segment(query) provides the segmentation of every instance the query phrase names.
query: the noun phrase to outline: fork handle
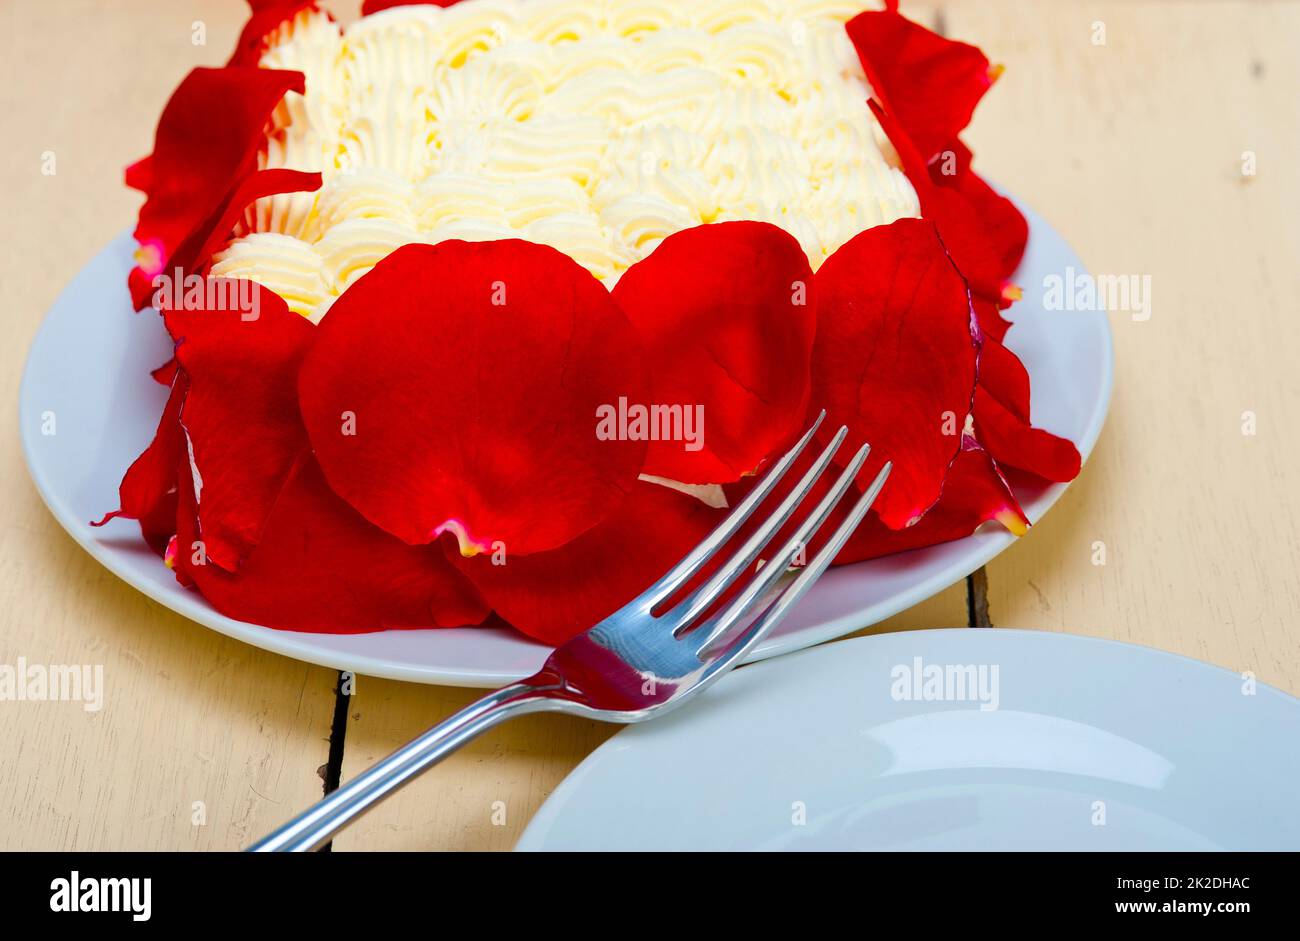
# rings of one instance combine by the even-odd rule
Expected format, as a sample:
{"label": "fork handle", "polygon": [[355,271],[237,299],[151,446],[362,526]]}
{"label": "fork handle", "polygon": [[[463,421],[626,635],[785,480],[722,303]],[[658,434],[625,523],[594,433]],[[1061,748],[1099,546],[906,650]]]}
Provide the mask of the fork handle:
{"label": "fork handle", "polygon": [[314,806],[248,848],[248,852],[303,852],[313,850],[328,842],[331,837],[365,812],[426,770],[483,732],[509,718],[546,709],[553,702],[547,694],[555,687],[538,685],[536,678],[500,689],[477,701],[423,734],[331,793]]}

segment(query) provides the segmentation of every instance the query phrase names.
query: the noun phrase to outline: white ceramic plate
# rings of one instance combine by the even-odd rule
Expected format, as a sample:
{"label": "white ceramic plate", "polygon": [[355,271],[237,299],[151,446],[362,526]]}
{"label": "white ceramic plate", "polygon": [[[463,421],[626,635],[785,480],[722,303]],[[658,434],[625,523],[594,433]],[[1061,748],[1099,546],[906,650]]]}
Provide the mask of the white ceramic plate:
{"label": "white ceramic plate", "polygon": [[[534,818],[516,848],[526,850],[1300,850],[1300,816],[1294,794],[1300,775],[1300,700],[1263,685],[1247,696],[1240,675],[1154,649],[1070,635],[994,629],[956,629],[879,635],[846,641],[736,671],[679,713],[623,731],[598,749],[565,780]],[[924,701],[897,698],[902,667],[916,675],[916,658],[926,667],[984,666],[997,709],[981,710],[993,697]]]}
{"label": "white ceramic plate", "polygon": [[[126,468],[151,440],[167,393],[147,373],[170,357],[170,342],[155,314],[132,314],[124,283],[135,246],[125,232],[81,271],[48,314],[30,350],[19,396],[23,449],[35,484],[56,518],[85,549],[117,575],[161,603],[202,624],[265,649],[329,667],[402,680],[464,686],[499,686],[533,673],[542,664],[549,649],[506,630],[471,629],[344,635],[285,633],[229,619],[216,612],[197,594],[178,587],[169,571],[143,546],[135,523],[117,520],[96,531],[87,522],[118,506],[117,487]],[[1043,277],[1083,266],[1061,237],[1036,215],[1029,214],[1032,237],[1018,281],[1026,287],[1026,299],[1013,310],[1017,321],[1006,341],[1025,361],[1034,382],[1034,423],[1076,442],[1086,457],[1099,435],[1109,403],[1112,378],[1111,340],[1106,314],[1047,312],[1041,305]],[[982,532],[959,542],[831,571],[754,656],[760,659],[798,649],[868,626],[922,601],[968,575],[1014,541],[1010,533]],[[1064,491],[1060,486],[1022,495],[1028,516],[1036,522]],[[44,434],[52,414],[56,434]]]}

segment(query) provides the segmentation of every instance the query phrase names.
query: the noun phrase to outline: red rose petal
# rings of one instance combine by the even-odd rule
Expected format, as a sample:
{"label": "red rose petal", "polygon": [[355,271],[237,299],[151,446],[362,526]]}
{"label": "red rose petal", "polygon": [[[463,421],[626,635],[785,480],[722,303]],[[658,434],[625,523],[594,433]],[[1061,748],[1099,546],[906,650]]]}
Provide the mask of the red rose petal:
{"label": "red rose petal", "polygon": [[[868,103],[898,153],[904,170],[917,192],[924,217],[936,225],[947,249],[976,296],[1005,307],[1011,300],[1010,279],[1023,257],[1028,238],[1028,224],[1014,204],[991,189],[971,168],[970,152],[958,140],[949,144],[952,162],[943,157],[934,165],[928,165],[895,117],[874,100]],[[944,172],[949,166],[954,170],[952,176]]]}
{"label": "red rose petal", "polygon": [[939,502],[914,525],[901,530],[891,529],[871,514],[854,534],[836,560],[837,565],[848,564],[951,541],[969,536],[984,523],[996,520],[1017,535],[1023,535],[1028,530],[1028,520],[990,456],[972,437],[963,438],[962,448],[948,473]]}
{"label": "red rose petal", "polygon": [[257,155],[270,114],[287,91],[304,91],[303,73],[244,67],[219,69],[194,69],[176,90],[160,118],[153,156],[129,169],[127,181],[150,186],[134,235],[141,246],[129,281],[138,310],[146,304],[156,275],[179,268],[198,273],[208,261],[202,250],[225,238],[243,206],[232,207],[232,202],[250,191],[240,187],[250,177],[259,177],[253,191],[263,195],[319,186],[319,175],[282,171],[270,177],[255,173]]}
{"label": "red rose petal", "polygon": [[201,565],[205,534],[197,527],[192,487],[182,478],[175,564],[179,580],[190,579],[215,609],[232,618],[284,630],[335,633],[354,633],[391,629],[465,626],[481,623],[489,613],[473,586],[450,565],[438,547],[411,547],[369,524],[331,490],[315,462],[305,453],[293,469],[266,522],[260,543],[234,575],[211,563]]}
{"label": "red rose petal", "polygon": [[300,12],[306,9],[318,10],[316,0],[249,0],[251,15],[240,36],[227,66],[257,66],[266,48],[268,37],[286,22],[292,20]]}
{"label": "red rose petal", "polygon": [[480,549],[502,540],[514,556],[560,547],[606,518],[633,487],[645,456],[645,441],[597,439],[598,410],[620,400],[645,401],[644,353],[633,328],[600,283],[570,258],[550,248],[514,239],[474,244],[459,241],[401,247],[350,288],[324,317],[300,375],[300,401],[313,447],[333,488],[371,521],[411,544],[428,543],[446,528]]}
{"label": "red rose petal", "polygon": [[143,536],[152,549],[161,556],[175,531],[177,504],[177,468],[184,452],[184,436],[180,421],[180,413],[186,394],[186,380],[182,375],[174,383],[154,437],[150,444],[128,469],[119,488],[120,509],[91,524],[98,527],[117,517],[139,521]]}
{"label": "red rose petal", "polygon": [[1031,427],[1028,422],[1015,415],[983,388],[977,388],[974,411],[975,430],[980,440],[999,462],[1028,472],[1051,482],[1066,482],[1076,479],[1081,469],[1081,457],[1076,447],[1070,442],[1041,429]]}
{"label": "red rose petal", "polygon": [[901,529],[923,514],[938,500],[945,476],[960,447],[960,434],[971,407],[977,355],[967,288],[929,222],[906,219],[859,234],[827,260],[816,276],[820,324],[813,353],[813,405],[827,409],[826,436],[842,423],[849,426],[846,455],[869,441],[873,450],[860,481],[869,483],[887,459],[895,466],[874,510],[890,528]]}
{"label": "red rose petal", "polygon": [[1030,425],[1030,378],[1019,357],[987,335],[982,341],[979,362],[979,376],[973,411],[976,435],[999,465],[1025,470],[1040,478],[1055,482],[1066,482],[1074,479],[1080,471],[1081,458],[1076,447],[1070,442]]}
{"label": "red rose petal", "polygon": [[985,337],[990,337],[1000,343],[1003,341],[1012,324],[1003,317],[998,303],[978,296],[972,296],[972,302],[981,331]]}
{"label": "red rose petal", "polygon": [[999,342],[985,335],[980,346],[978,384],[1002,404],[1005,408],[1022,421],[1029,422],[1031,391],[1029,374],[1018,357]]}
{"label": "red rose petal", "polygon": [[308,445],[297,402],[297,370],[317,331],[310,322],[290,311],[278,294],[253,283],[208,278],[202,283],[230,290],[223,307],[236,309],[235,291],[251,292],[256,299],[256,320],[251,311],[206,307],[164,311],[165,321],[177,343],[176,360],[189,379],[189,391],[179,417],[186,433],[193,472],[199,481],[198,510],[210,561],[233,572],[258,543],[268,516],[298,456]]}
{"label": "red rose petal", "polygon": [[945,38],[897,13],[896,5],[884,11],[862,12],[846,25],[875,96],[896,119],[927,162],[968,126],[976,106],[993,83],[997,74],[981,51],[973,46]]}
{"label": "red rose petal", "polygon": [[128,187],[147,194],[153,185],[153,164],[151,156],[147,156],[126,168],[124,175],[125,182]]}
{"label": "red rose petal", "polygon": [[174,382],[178,369],[175,358],[174,357],[150,372],[151,377],[157,382],[162,385],[170,388]]}
{"label": "red rose petal", "polygon": [[609,519],[561,548],[528,556],[496,558],[486,554],[467,560],[448,542],[447,554],[478,588],[488,604],[517,630],[554,646],[596,625],[641,593],[688,554],[709,533],[727,511],[708,507],[699,500],[655,483],[639,482],[628,498]]}
{"label": "red rose petal", "polygon": [[1029,235],[1027,221],[1011,201],[994,190],[972,170],[972,153],[959,141],[952,141],[945,150],[945,156],[930,165],[930,176],[935,188],[929,195],[926,216],[934,218],[947,245],[975,292],[1005,306],[1009,305],[1008,286],[1025,253]]}
{"label": "red rose petal", "polygon": [[194,265],[205,265],[212,255],[226,243],[234,226],[244,215],[246,208],[260,198],[286,193],[312,191],[320,188],[323,179],[321,173],[276,168],[258,171],[242,180],[214,224],[206,228],[206,236],[193,254]]}
{"label": "red rose petal", "polygon": [[651,443],[644,471],[651,475],[693,484],[730,483],[751,472],[801,430],[810,391],[809,365],[817,318],[811,268],[798,242],[786,232],[767,223],[737,222],[696,227],[668,237],[650,256],[625,272],[612,295],[641,334],[649,355],[653,404],[703,413],[702,440],[690,450],[680,439]]}

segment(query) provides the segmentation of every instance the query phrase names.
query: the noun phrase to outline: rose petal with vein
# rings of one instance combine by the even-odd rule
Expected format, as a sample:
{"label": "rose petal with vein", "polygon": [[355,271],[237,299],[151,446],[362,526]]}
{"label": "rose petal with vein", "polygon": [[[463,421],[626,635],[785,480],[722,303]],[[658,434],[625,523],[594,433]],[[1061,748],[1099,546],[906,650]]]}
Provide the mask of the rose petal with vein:
{"label": "rose petal with vein", "polygon": [[[188,380],[188,393],[180,411],[192,476],[196,484],[198,513],[210,561],[232,572],[259,542],[262,530],[293,466],[308,444],[298,406],[296,374],[317,330],[309,321],[289,311],[282,298],[254,283],[205,279],[215,305],[163,311],[165,322],[176,343],[176,363]],[[243,297],[256,298],[247,310],[235,309]]]}
{"label": "rose petal with vein", "polygon": [[691,484],[731,483],[750,473],[800,431],[810,392],[809,366],[817,319],[812,270],[798,242],[785,231],[766,223],[736,222],[696,227],[668,237],[649,257],[630,268],[616,285],[612,295],[639,332],[647,350],[653,404],[696,410],[703,416],[702,438],[696,450],[675,439],[651,443],[645,473]]}
{"label": "rose petal with vein", "polygon": [[517,240],[478,243],[448,241],[435,246],[408,245],[391,254],[341,296],[322,321],[300,374],[300,402],[313,448],[332,487],[371,521],[411,544],[429,543],[445,530],[456,534],[464,552],[480,551],[500,541],[516,556],[559,547],[602,522],[630,493],[643,466],[647,443],[624,435],[603,441],[597,434],[598,413],[620,400],[647,402],[644,351],[635,331],[603,286],[573,260],[551,248]]}
{"label": "rose petal with vein", "polygon": [[975,380],[977,350],[967,289],[931,224],[920,220],[902,220],[863,232],[827,260],[816,276],[820,321],[813,356],[813,407],[827,409],[823,440],[842,423],[850,428],[843,454],[850,455],[864,443],[872,444],[872,454],[859,479],[865,487],[887,460],[894,463],[892,475],[875,506],[875,513],[891,528],[902,529],[923,515],[938,500],[947,470],[959,451],[961,430],[970,411]]}
{"label": "rose petal with vein", "polygon": [[846,29],[858,53],[873,92],[887,111],[894,115],[926,163],[968,127],[975,108],[1000,74],[977,47],[945,38],[897,13],[897,0],[890,0],[885,11],[865,11],[848,22]]}

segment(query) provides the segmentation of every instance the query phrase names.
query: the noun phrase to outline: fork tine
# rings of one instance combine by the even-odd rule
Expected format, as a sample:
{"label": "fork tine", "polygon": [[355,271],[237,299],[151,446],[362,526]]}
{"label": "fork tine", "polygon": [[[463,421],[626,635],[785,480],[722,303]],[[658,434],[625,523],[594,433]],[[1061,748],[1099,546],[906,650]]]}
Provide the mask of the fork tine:
{"label": "fork tine", "polygon": [[892,463],[887,463],[845,521],[814,559],[753,624],[748,627],[733,641],[730,649],[709,667],[710,678],[715,678],[725,674],[739,660],[747,656],[785,617],[791,607],[803,597],[839,553],[874,502],[892,470]]}
{"label": "fork tine", "polygon": [[869,489],[860,499],[845,521],[814,559],[754,623],[732,642],[734,646],[710,669],[718,674],[725,673],[731,664],[744,657],[782,621],[790,609],[806,593],[839,553],[871,507],[892,470],[892,462],[885,465]]}
{"label": "fork tine", "polygon": [[[870,445],[864,445],[841,475],[831,490],[779,551],[772,556],[765,567],[745,588],[708,626],[707,631],[701,630],[700,651],[704,651],[720,638],[724,636],[760,603],[765,594],[781,579],[796,555],[817,533],[853,483],[870,453]],[[873,492],[884,483],[879,476],[867,493],[874,498]]]}
{"label": "fork tine", "polygon": [[758,485],[715,529],[712,533],[678,564],[645,592],[632,604],[640,604],[652,608],[668,598],[695,576],[743,525],[763,500],[769,495],[810,443],[826,417],[826,411],[822,410],[813,424],[803,437],[762,479]]}
{"label": "fork tine", "polygon": [[764,522],[706,583],[693,592],[666,615],[676,623],[675,631],[680,634],[691,625],[722,593],[754,564],[773,537],[797,510],[839,449],[848,432],[848,428],[843,425],[798,484]]}

